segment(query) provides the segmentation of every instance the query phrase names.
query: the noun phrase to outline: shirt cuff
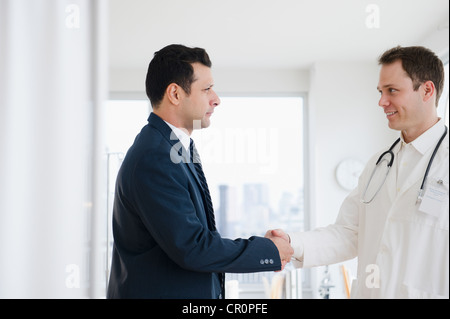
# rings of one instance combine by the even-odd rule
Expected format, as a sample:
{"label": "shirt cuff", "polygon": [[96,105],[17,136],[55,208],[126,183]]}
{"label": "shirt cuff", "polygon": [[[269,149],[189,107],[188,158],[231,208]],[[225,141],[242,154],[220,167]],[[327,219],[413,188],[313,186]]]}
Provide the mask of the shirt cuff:
{"label": "shirt cuff", "polygon": [[291,245],[294,250],[294,253],[292,257],[292,261],[293,265],[297,268],[302,268],[303,266],[304,250],[304,245],[303,241],[301,237],[301,233],[295,233],[289,235],[291,241]]}

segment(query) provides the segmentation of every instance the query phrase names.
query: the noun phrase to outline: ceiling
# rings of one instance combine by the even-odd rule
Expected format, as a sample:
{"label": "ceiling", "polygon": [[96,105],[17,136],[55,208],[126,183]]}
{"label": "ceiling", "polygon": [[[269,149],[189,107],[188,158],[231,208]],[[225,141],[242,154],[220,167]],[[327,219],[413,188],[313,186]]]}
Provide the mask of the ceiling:
{"label": "ceiling", "polygon": [[[437,30],[448,29],[449,7],[449,0],[314,0],[123,0],[109,0],[109,23],[110,69],[139,69],[146,68],[155,51],[171,43],[177,43],[205,48],[209,54],[214,68],[308,69],[315,61],[375,61],[382,51],[396,45],[410,45],[421,44],[427,36]],[[377,16],[378,9],[379,28],[368,28],[372,18]]]}

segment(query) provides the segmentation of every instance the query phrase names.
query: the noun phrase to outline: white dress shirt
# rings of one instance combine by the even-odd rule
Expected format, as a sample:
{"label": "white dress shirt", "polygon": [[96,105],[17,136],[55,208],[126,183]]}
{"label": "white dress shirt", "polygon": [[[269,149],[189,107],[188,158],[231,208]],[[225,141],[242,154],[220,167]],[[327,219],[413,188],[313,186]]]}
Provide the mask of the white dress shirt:
{"label": "white dress shirt", "polygon": [[166,121],[165,122],[172,130],[172,131],[178,139],[179,139],[187,153],[189,159],[190,151],[190,137],[186,132],[179,128],[178,128],[171,124]]}

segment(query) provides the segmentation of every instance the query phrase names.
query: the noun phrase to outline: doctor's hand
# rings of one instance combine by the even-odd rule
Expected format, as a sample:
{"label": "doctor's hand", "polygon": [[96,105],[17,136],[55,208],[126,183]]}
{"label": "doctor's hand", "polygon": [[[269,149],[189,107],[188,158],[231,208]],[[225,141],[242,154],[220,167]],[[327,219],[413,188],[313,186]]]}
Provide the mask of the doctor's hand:
{"label": "doctor's hand", "polygon": [[265,237],[271,240],[276,246],[280,255],[281,263],[282,263],[282,267],[280,271],[284,269],[285,265],[290,262],[292,256],[294,252],[294,251],[290,244],[289,236],[282,231],[280,230],[270,230],[266,233]]}
{"label": "doctor's hand", "polygon": [[283,231],[282,229],[276,229],[274,230],[269,230],[266,234],[266,238],[267,237],[269,232],[270,232],[270,235],[275,237],[279,237],[291,243],[291,240],[288,234]]}

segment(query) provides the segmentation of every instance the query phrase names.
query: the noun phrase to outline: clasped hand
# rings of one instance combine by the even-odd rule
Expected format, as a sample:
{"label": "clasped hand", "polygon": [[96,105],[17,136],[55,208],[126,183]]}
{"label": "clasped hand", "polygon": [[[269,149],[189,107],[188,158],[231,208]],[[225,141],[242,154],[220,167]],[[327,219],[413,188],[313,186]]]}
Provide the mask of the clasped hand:
{"label": "clasped hand", "polygon": [[277,229],[275,230],[270,230],[265,234],[265,238],[267,238],[271,240],[276,246],[279,252],[282,265],[282,267],[280,271],[284,269],[287,263],[289,263],[294,252],[294,251],[290,244],[290,239],[288,235],[282,230],[281,229]]}

